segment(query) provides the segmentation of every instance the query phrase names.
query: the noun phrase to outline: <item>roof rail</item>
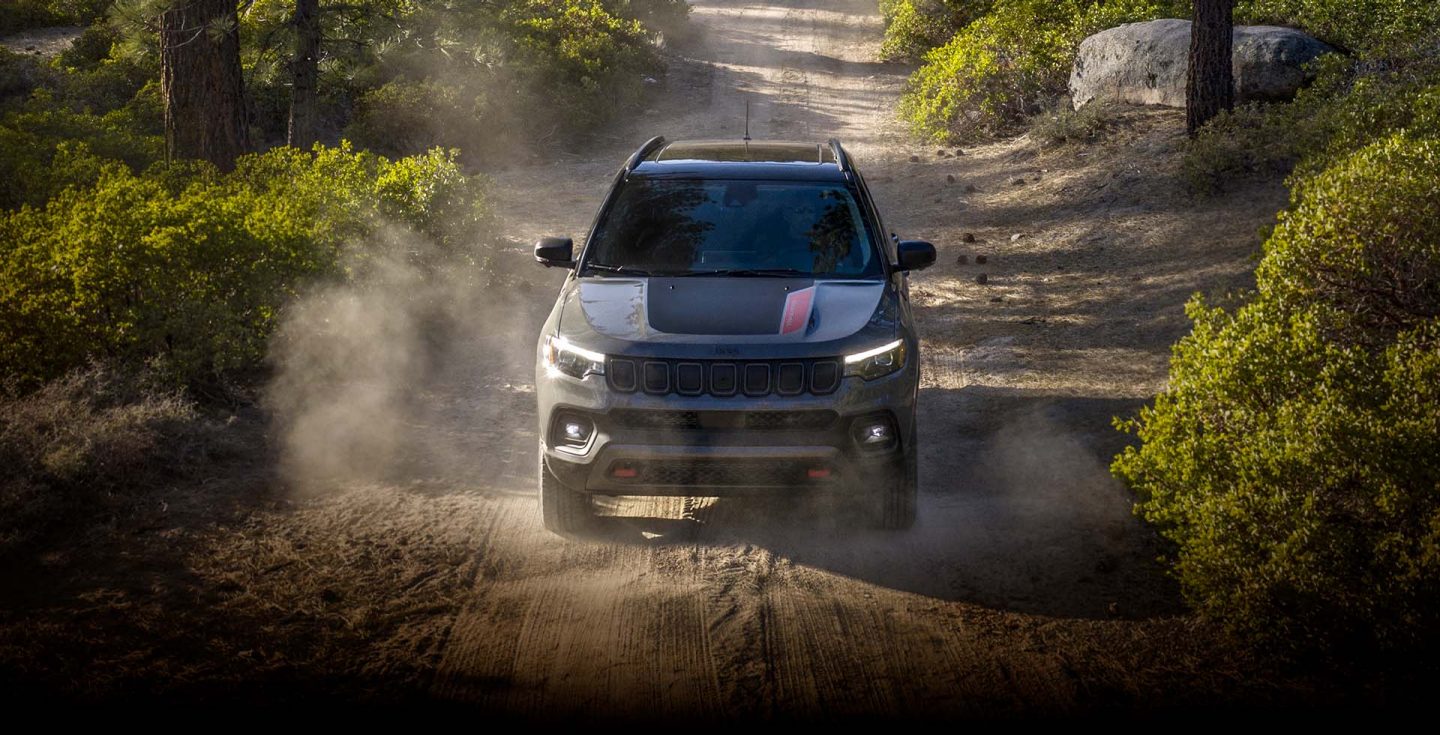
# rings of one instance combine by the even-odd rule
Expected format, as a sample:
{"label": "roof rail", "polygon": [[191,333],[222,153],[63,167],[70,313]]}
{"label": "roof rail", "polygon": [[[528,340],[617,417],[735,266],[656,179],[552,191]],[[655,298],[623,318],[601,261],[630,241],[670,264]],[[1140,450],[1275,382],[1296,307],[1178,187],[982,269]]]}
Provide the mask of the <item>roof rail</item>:
{"label": "roof rail", "polygon": [[625,173],[630,173],[636,168],[645,156],[651,152],[657,147],[662,145],[666,142],[664,136],[657,136],[648,140],[637,149],[630,157],[627,161],[624,169]]}
{"label": "roof rail", "polygon": [[849,173],[853,171],[850,160],[839,140],[835,138],[828,139],[828,144],[839,168],[843,172]]}

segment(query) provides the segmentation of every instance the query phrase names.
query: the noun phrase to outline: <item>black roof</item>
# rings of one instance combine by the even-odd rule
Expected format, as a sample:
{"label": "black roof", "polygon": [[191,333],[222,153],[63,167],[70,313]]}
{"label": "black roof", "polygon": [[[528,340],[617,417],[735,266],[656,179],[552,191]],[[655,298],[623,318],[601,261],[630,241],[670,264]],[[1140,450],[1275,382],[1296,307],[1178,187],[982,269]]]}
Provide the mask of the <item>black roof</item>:
{"label": "black roof", "polygon": [[649,177],[797,180],[812,181],[845,181],[848,174],[837,161],[836,152],[839,144],[779,141],[695,140],[657,142],[651,150],[642,148],[639,158],[630,169],[629,175]]}

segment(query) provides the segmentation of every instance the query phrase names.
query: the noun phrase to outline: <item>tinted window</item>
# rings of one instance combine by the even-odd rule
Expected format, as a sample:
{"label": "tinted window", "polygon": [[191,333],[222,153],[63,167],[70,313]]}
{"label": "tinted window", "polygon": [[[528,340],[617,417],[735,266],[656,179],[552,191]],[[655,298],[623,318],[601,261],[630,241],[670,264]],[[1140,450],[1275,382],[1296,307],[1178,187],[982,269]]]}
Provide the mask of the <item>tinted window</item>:
{"label": "tinted window", "polygon": [[715,180],[702,181],[638,179],[625,183],[593,235],[585,264],[614,266],[656,273],[687,273],[730,270],[780,270],[820,276],[849,277],[879,276],[883,271],[855,200],[844,186],[822,183]]}

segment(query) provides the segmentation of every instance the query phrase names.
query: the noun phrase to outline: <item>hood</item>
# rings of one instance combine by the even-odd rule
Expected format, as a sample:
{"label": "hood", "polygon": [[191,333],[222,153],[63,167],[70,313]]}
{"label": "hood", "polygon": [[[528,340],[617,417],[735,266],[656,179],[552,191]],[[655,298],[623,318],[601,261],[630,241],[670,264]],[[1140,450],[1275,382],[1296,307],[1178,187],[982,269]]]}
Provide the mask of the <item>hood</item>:
{"label": "hood", "polygon": [[591,334],[617,341],[692,344],[800,344],[830,342],[853,335],[870,323],[887,292],[885,281],[747,277],[621,278],[575,278],[565,287],[559,332],[582,341]]}

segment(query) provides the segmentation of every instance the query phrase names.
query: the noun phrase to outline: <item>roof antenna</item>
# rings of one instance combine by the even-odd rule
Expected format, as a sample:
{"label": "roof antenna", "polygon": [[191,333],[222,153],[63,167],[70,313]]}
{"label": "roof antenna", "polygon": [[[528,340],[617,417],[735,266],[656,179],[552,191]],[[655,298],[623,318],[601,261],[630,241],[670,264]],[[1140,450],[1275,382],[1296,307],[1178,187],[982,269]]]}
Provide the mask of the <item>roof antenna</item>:
{"label": "roof antenna", "polygon": [[750,118],[750,101],[746,98],[745,105],[745,131],[743,140],[747,143],[751,141],[750,130],[749,132]]}

